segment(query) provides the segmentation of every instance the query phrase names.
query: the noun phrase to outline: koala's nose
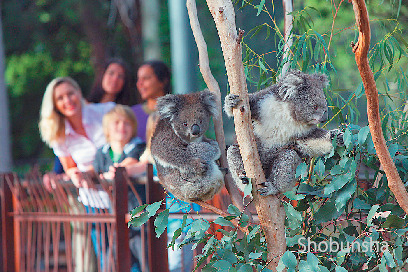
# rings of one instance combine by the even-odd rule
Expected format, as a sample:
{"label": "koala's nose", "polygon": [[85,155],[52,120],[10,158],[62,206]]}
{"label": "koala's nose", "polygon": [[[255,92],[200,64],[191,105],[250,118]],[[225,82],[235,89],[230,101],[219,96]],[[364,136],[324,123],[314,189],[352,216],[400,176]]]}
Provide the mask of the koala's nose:
{"label": "koala's nose", "polygon": [[200,131],[200,127],[196,124],[193,124],[191,128],[191,131],[192,135],[196,136],[199,135]]}

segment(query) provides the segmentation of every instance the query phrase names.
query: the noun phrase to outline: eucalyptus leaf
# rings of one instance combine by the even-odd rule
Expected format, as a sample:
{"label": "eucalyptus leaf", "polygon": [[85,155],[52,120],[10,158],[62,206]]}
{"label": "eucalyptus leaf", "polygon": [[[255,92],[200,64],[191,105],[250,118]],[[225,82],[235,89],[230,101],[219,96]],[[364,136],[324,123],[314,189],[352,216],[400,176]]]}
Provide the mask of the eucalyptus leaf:
{"label": "eucalyptus leaf", "polygon": [[232,227],[234,228],[234,225],[229,221],[222,217],[218,217],[215,221],[214,219],[214,223],[219,224],[217,225]]}
{"label": "eucalyptus leaf", "polygon": [[134,217],[129,221],[129,225],[130,224],[135,227],[138,227],[144,224],[148,221],[149,217],[147,212],[143,212],[140,216],[136,217]]}
{"label": "eucalyptus leaf", "polygon": [[339,211],[345,206],[347,202],[352,196],[356,190],[357,186],[357,183],[354,179],[353,181],[349,183],[341,189],[338,193],[336,197],[335,204],[337,210]]}
{"label": "eucalyptus leaf", "polygon": [[167,209],[158,214],[154,222],[156,234],[156,237],[160,237],[162,233],[163,233],[167,226],[169,214],[169,209]]}
{"label": "eucalyptus leaf", "polygon": [[364,126],[366,127],[361,128],[358,134],[358,142],[360,145],[364,144],[367,139],[368,136],[370,132],[370,130],[368,126]]}
{"label": "eucalyptus leaf", "polygon": [[372,226],[372,221],[373,217],[377,211],[379,207],[379,205],[377,204],[375,205],[373,205],[369,212],[369,213],[367,217],[367,224],[368,226]]}
{"label": "eucalyptus leaf", "polygon": [[216,269],[220,269],[217,271],[229,271],[229,270],[232,266],[228,261],[224,260],[220,260],[216,261],[213,265],[213,267],[218,268]]}
{"label": "eucalyptus leaf", "polygon": [[282,263],[288,268],[291,269],[296,269],[297,264],[297,260],[294,254],[290,251],[286,251],[281,258]]}
{"label": "eucalyptus leaf", "polygon": [[148,212],[149,217],[150,217],[154,216],[160,207],[163,201],[164,200],[162,200],[151,204],[146,207],[146,211]]}

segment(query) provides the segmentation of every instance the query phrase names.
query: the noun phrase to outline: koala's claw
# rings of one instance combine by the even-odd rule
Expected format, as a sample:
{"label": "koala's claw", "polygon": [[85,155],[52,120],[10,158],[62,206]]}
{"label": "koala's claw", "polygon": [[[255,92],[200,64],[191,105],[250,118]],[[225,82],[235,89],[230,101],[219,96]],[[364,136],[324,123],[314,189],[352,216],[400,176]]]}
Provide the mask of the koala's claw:
{"label": "koala's claw", "polygon": [[275,185],[270,182],[266,181],[268,182],[266,182],[259,184],[257,184],[263,186],[263,188],[259,188],[258,191],[260,194],[261,195],[265,196],[268,195],[274,195],[279,193],[279,191],[276,187]]}
{"label": "koala's claw", "polygon": [[259,194],[264,196],[271,195],[275,195],[279,193],[279,191],[275,188],[273,186],[269,186],[262,188],[258,189]]}
{"label": "koala's claw", "polygon": [[336,142],[337,146],[344,146],[344,142],[343,137],[344,136],[343,132],[342,132],[338,129],[334,129],[330,131],[330,138],[331,140],[336,139]]}
{"label": "koala's claw", "polygon": [[240,177],[241,182],[244,184],[249,184],[249,180],[248,177]]}
{"label": "koala's claw", "polygon": [[228,116],[232,116],[233,115],[232,111],[233,109],[238,107],[238,106],[242,101],[242,100],[239,96],[239,95],[234,94],[230,94],[225,97],[224,110],[227,114]]}
{"label": "koala's claw", "polygon": [[250,180],[249,179],[246,175],[246,173],[247,172],[243,171],[239,174],[239,179],[241,180],[242,184],[249,184]]}

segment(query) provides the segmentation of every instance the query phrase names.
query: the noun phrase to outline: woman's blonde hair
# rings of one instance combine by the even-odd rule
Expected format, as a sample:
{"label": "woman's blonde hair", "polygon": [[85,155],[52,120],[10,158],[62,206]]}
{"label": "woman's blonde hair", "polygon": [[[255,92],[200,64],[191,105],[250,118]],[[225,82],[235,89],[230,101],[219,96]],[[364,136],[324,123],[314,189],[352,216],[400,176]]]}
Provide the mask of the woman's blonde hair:
{"label": "woman's blonde hair", "polygon": [[110,142],[109,127],[110,122],[114,120],[115,116],[119,115],[123,116],[131,123],[132,127],[132,134],[131,138],[135,137],[137,132],[137,120],[132,109],[128,106],[122,105],[117,105],[105,114],[102,121],[103,131],[107,142]]}
{"label": "woman's blonde hair", "polygon": [[69,77],[59,77],[52,80],[48,85],[43,96],[40,112],[39,130],[42,139],[48,146],[52,146],[55,142],[61,142],[65,140],[65,118],[62,114],[58,112],[55,106],[54,93],[56,87],[63,83],[68,83],[79,92],[81,96],[81,101],[84,105],[84,101],[82,98],[81,90],[77,82],[73,79]]}

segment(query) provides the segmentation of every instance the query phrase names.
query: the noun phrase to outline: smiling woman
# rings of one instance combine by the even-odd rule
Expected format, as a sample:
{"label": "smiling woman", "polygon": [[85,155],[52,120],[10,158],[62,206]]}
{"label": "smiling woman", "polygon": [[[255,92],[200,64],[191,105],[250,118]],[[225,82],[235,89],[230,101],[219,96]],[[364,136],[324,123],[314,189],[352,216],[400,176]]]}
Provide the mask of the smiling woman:
{"label": "smiling woman", "polygon": [[101,103],[108,102],[112,101],[118,104],[127,105],[132,105],[136,102],[134,90],[131,88],[132,82],[129,72],[128,66],[122,59],[118,58],[111,58],[105,63],[104,71],[101,76],[96,78],[90,93],[87,98],[87,102],[97,103]]}
{"label": "smiling woman", "polygon": [[114,102],[95,104],[86,104],[82,96],[81,90],[78,84],[71,77],[61,77],[55,79],[49,83],[44,94],[41,107],[39,127],[42,140],[50,146],[61,161],[65,171],[72,181],[77,187],[81,187],[81,172],[92,170],[92,165],[95,156],[96,150],[106,143],[102,128],[102,119],[104,114],[114,107]]}
{"label": "smiling woman", "polygon": [[139,68],[137,72],[137,81],[136,85],[140,96],[144,103],[132,106],[132,109],[137,119],[139,125],[137,135],[142,138],[145,142],[149,142],[146,136],[146,131],[147,121],[150,115],[156,111],[157,98],[165,95],[171,93],[171,73],[169,68],[164,62],[156,60],[144,62]]}

